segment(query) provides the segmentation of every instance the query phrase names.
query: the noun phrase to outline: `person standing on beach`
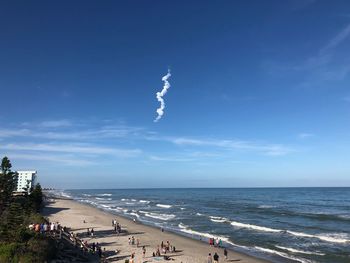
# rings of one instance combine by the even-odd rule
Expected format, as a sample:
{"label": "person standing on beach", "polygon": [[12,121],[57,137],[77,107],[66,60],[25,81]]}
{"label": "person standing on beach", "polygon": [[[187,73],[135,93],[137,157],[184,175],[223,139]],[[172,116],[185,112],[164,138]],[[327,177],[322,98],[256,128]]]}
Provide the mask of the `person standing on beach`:
{"label": "person standing on beach", "polygon": [[207,263],[212,263],[212,257],[211,253],[209,253]]}
{"label": "person standing on beach", "polygon": [[91,232],[91,237],[95,236],[94,235],[94,229],[92,227]]}
{"label": "person standing on beach", "polygon": [[228,258],[228,252],[226,248],[224,248],[224,254],[226,261]]}
{"label": "person standing on beach", "polygon": [[146,250],[145,246],[142,247],[143,258],[145,258]]}
{"label": "person standing on beach", "polygon": [[213,255],[214,263],[219,263],[219,256],[215,251],[214,257]]}

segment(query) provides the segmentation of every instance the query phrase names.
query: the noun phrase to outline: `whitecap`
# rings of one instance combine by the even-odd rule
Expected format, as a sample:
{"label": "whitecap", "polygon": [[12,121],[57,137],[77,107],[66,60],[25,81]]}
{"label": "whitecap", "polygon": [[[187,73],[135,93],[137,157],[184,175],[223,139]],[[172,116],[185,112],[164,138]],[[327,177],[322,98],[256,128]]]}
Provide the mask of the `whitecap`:
{"label": "whitecap", "polygon": [[158,207],[165,208],[171,208],[172,206],[173,205],[160,204],[155,205]]}
{"label": "whitecap", "polygon": [[232,221],[231,224],[233,226],[241,228],[246,228],[260,231],[267,232],[282,232],[282,230],[274,229],[266,227],[260,226],[249,224],[242,223],[234,221]]}
{"label": "whitecap", "polygon": [[112,194],[108,193],[105,193],[101,194],[97,194],[97,196],[112,196]]}
{"label": "whitecap", "polygon": [[136,213],[133,212],[131,213],[128,214],[131,215],[138,217],[137,218],[141,217]]}
{"label": "whitecap", "polygon": [[300,250],[294,248],[290,248],[281,246],[277,246],[277,245],[274,247],[280,248],[280,249],[289,251],[293,253],[307,254],[310,255],[319,255],[324,256],[325,254],[317,252],[306,251]]}
{"label": "whitecap", "polygon": [[232,221],[231,224],[232,226],[242,228],[250,229],[264,232],[281,233],[285,233],[299,237],[308,238],[316,238],[327,242],[336,243],[346,243],[350,242],[346,235],[333,233],[334,234],[322,234],[316,235],[299,232],[287,230],[283,230],[254,225],[252,224],[247,224],[234,221]]}
{"label": "whitecap", "polygon": [[139,200],[140,203],[144,203],[149,204],[151,202],[147,200]]}
{"label": "whitecap", "polygon": [[221,223],[227,222],[227,218],[220,218],[216,219],[214,218],[210,218],[210,220],[214,222]]}
{"label": "whitecap", "polygon": [[311,263],[314,262],[306,259],[304,259],[298,258],[287,254],[287,253],[277,251],[270,249],[260,247],[256,246],[254,248],[260,251],[271,254],[275,254],[285,258],[289,259],[303,263]]}
{"label": "whitecap", "polygon": [[149,217],[162,220],[165,221],[167,221],[175,218],[177,216],[173,214],[161,214],[155,213],[149,212],[151,213],[145,213],[145,216],[148,217]]}
{"label": "whitecap", "polygon": [[258,208],[263,209],[275,208],[277,206],[267,205],[261,205],[259,206],[258,207]]}

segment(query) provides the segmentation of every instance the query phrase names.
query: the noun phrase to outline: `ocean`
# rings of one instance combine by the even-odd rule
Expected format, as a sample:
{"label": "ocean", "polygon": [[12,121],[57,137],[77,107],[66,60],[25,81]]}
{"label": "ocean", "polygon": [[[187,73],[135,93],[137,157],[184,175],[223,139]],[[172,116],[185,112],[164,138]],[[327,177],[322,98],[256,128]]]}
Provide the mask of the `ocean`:
{"label": "ocean", "polygon": [[314,262],[341,263],[350,262],[350,188],[225,188],[221,189],[133,189],[121,190],[117,189],[89,190],[56,190],[56,193],[99,208],[114,214],[134,219],[145,224],[151,225],[207,242],[209,238],[221,239],[224,245],[231,249],[275,262]]}

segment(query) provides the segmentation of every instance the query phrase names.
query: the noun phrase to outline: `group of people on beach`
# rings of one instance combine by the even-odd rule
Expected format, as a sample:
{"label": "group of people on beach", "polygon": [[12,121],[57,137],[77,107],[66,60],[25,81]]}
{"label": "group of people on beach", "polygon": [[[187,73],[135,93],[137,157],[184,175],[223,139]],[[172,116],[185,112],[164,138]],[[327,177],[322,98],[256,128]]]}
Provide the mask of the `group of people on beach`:
{"label": "group of people on beach", "polygon": [[209,245],[212,246],[218,247],[222,247],[222,240],[218,238],[214,239],[215,238],[209,238]]}
{"label": "group of people on beach", "polygon": [[[209,253],[207,261],[207,263],[219,263],[219,256],[216,251],[213,256],[211,255],[213,254]],[[227,261],[228,258],[228,252],[226,248],[224,248],[224,256]]]}
{"label": "group of people on beach", "polygon": [[114,219],[112,221],[112,227],[114,228],[114,232],[117,233],[118,236],[121,232],[121,225],[116,221],[118,220]]}
{"label": "group of people on beach", "polygon": [[60,229],[60,225],[59,222],[48,222],[50,223],[45,222],[43,223],[30,223],[28,227],[31,230],[42,233],[42,234],[49,231],[53,233],[54,232]]}

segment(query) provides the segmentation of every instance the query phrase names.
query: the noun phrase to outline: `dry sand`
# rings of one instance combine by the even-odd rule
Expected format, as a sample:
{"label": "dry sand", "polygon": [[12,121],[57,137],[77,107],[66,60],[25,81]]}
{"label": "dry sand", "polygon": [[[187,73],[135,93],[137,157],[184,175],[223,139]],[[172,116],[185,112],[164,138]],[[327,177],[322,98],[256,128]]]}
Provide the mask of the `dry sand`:
{"label": "dry sand", "polygon": [[[135,263],[156,262],[171,262],[194,263],[207,263],[207,259],[208,253],[218,253],[220,257],[219,262],[238,262],[243,263],[268,262],[263,260],[228,250],[228,260],[224,260],[223,249],[212,247],[203,242],[195,240],[172,233],[164,232],[157,228],[135,223],[128,219],[110,214],[96,208],[67,199],[56,198],[50,200],[44,210],[44,216],[48,217],[51,221],[58,222],[63,226],[69,227],[75,233],[84,240],[88,240],[88,243],[97,242],[106,250],[106,256],[109,255],[108,262],[123,262],[130,257],[131,253],[135,253],[136,257]],[[172,245],[176,247],[177,252],[166,255],[171,255],[172,261],[167,261],[163,259],[158,259],[152,258],[152,253],[156,251],[158,245],[160,245],[161,241],[169,241]],[[112,219],[116,219],[121,225],[123,230],[127,230],[128,234],[121,236],[117,236],[112,227]],[[132,236],[139,240],[140,244],[139,248],[128,244],[128,240]],[[89,237],[85,234],[88,228],[94,228],[95,233],[94,238]],[[146,246],[146,257],[142,258],[142,246]],[[116,250],[120,251],[117,255]]]}

